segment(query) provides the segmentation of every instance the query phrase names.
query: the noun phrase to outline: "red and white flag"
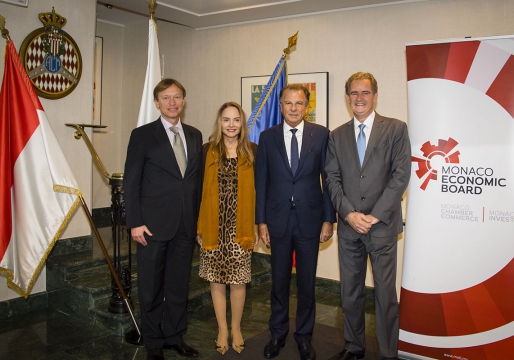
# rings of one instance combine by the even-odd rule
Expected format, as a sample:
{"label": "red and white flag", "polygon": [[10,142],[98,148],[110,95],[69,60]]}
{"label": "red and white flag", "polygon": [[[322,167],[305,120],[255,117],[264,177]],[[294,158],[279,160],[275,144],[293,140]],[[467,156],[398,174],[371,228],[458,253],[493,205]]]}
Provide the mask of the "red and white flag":
{"label": "red and white flag", "polygon": [[50,251],[64,229],[76,207],[80,204],[80,194],[76,182],[32,85],[21,63],[15,47],[12,41],[8,41],[5,52],[4,73],[0,97],[0,273],[7,277],[8,286],[27,299]]}

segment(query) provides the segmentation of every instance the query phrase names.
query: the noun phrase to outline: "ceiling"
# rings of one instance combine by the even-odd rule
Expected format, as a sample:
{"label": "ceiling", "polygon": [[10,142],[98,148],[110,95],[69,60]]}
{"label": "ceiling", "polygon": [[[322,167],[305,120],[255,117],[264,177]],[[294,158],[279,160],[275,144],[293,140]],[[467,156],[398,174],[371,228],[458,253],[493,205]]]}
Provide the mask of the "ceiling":
{"label": "ceiling", "polygon": [[[245,23],[256,22],[274,19],[303,16],[311,14],[378,6],[392,5],[427,0],[157,0],[155,16],[157,20],[170,22],[197,29],[201,29]],[[149,18],[149,4],[147,0],[97,0],[97,20],[121,26],[129,25],[145,21]]]}

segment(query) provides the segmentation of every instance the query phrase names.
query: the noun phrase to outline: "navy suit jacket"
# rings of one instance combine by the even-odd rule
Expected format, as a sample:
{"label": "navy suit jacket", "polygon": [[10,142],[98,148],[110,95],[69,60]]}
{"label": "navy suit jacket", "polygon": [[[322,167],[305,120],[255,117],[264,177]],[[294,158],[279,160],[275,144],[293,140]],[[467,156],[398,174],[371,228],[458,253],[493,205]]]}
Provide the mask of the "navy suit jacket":
{"label": "navy suit jacket", "polygon": [[323,222],[335,223],[335,211],[332,207],[326,184],[324,167],[329,134],[329,130],[322,126],[305,121],[298,170],[293,178],[286,152],[282,123],[263,131],[260,136],[255,166],[256,208],[256,224],[266,223],[271,237],[282,237],[285,233],[291,210],[291,199],[294,198],[296,214],[300,231],[304,237],[319,237]]}
{"label": "navy suit jacket", "polygon": [[157,240],[168,240],[174,238],[182,218],[188,236],[194,238],[196,234],[199,205],[201,198],[201,185],[203,168],[202,151],[202,133],[194,127],[182,123],[187,149],[187,167],[183,178],[167,135],[160,119],[135,129],[132,132],[128,147],[124,176],[124,194],[127,228],[133,228],[145,225],[153,235],[150,239]]}

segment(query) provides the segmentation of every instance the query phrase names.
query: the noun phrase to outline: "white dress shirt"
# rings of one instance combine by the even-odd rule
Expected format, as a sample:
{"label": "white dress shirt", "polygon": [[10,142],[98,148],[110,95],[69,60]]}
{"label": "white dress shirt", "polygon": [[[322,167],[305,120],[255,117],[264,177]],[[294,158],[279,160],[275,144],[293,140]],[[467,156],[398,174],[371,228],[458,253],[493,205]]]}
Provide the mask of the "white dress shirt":
{"label": "white dress shirt", "polygon": [[[292,132],[289,130],[294,129],[290,126],[284,121],[283,125],[284,137],[285,144],[287,156],[288,157],[289,165],[291,165],[291,146]],[[298,155],[298,159],[300,159],[300,157],[302,142],[304,126],[304,120],[302,120],[298,126],[294,127],[298,130],[295,135],[297,139],[298,145],[298,149],[299,153]]]}
{"label": "white dress shirt", "polygon": [[[366,137],[366,148],[368,144],[371,131],[374,121],[375,115],[375,111],[373,111],[365,120],[363,123],[365,126],[363,130]],[[354,116],[354,123],[355,139],[357,140],[360,130],[359,125],[361,124]]]}

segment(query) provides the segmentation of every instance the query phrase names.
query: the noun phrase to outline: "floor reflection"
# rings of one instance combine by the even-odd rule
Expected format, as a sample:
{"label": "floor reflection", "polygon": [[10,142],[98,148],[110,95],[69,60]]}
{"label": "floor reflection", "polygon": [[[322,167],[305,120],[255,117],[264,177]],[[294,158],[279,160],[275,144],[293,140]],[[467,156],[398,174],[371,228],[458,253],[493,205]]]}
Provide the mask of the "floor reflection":
{"label": "floor reflection", "polygon": [[[125,343],[124,338],[102,328],[48,308],[0,320],[0,359],[44,359],[48,360],[89,359],[146,359],[146,352],[144,348]],[[192,310],[188,314],[188,332],[184,339],[200,351],[201,356],[196,359],[207,359],[216,354],[213,344],[217,333],[217,326],[212,305],[208,304]],[[242,325],[244,337],[248,339],[266,329],[270,312],[270,303],[269,296],[272,283],[268,282],[248,289],[247,297]],[[317,306],[316,323],[342,328],[343,318],[339,295],[317,290]],[[374,336],[374,314],[370,313],[366,315],[367,335]],[[292,316],[296,308],[295,288],[292,286],[290,310]],[[166,359],[184,359],[171,350],[164,350]],[[372,304],[366,308],[373,309]]]}

